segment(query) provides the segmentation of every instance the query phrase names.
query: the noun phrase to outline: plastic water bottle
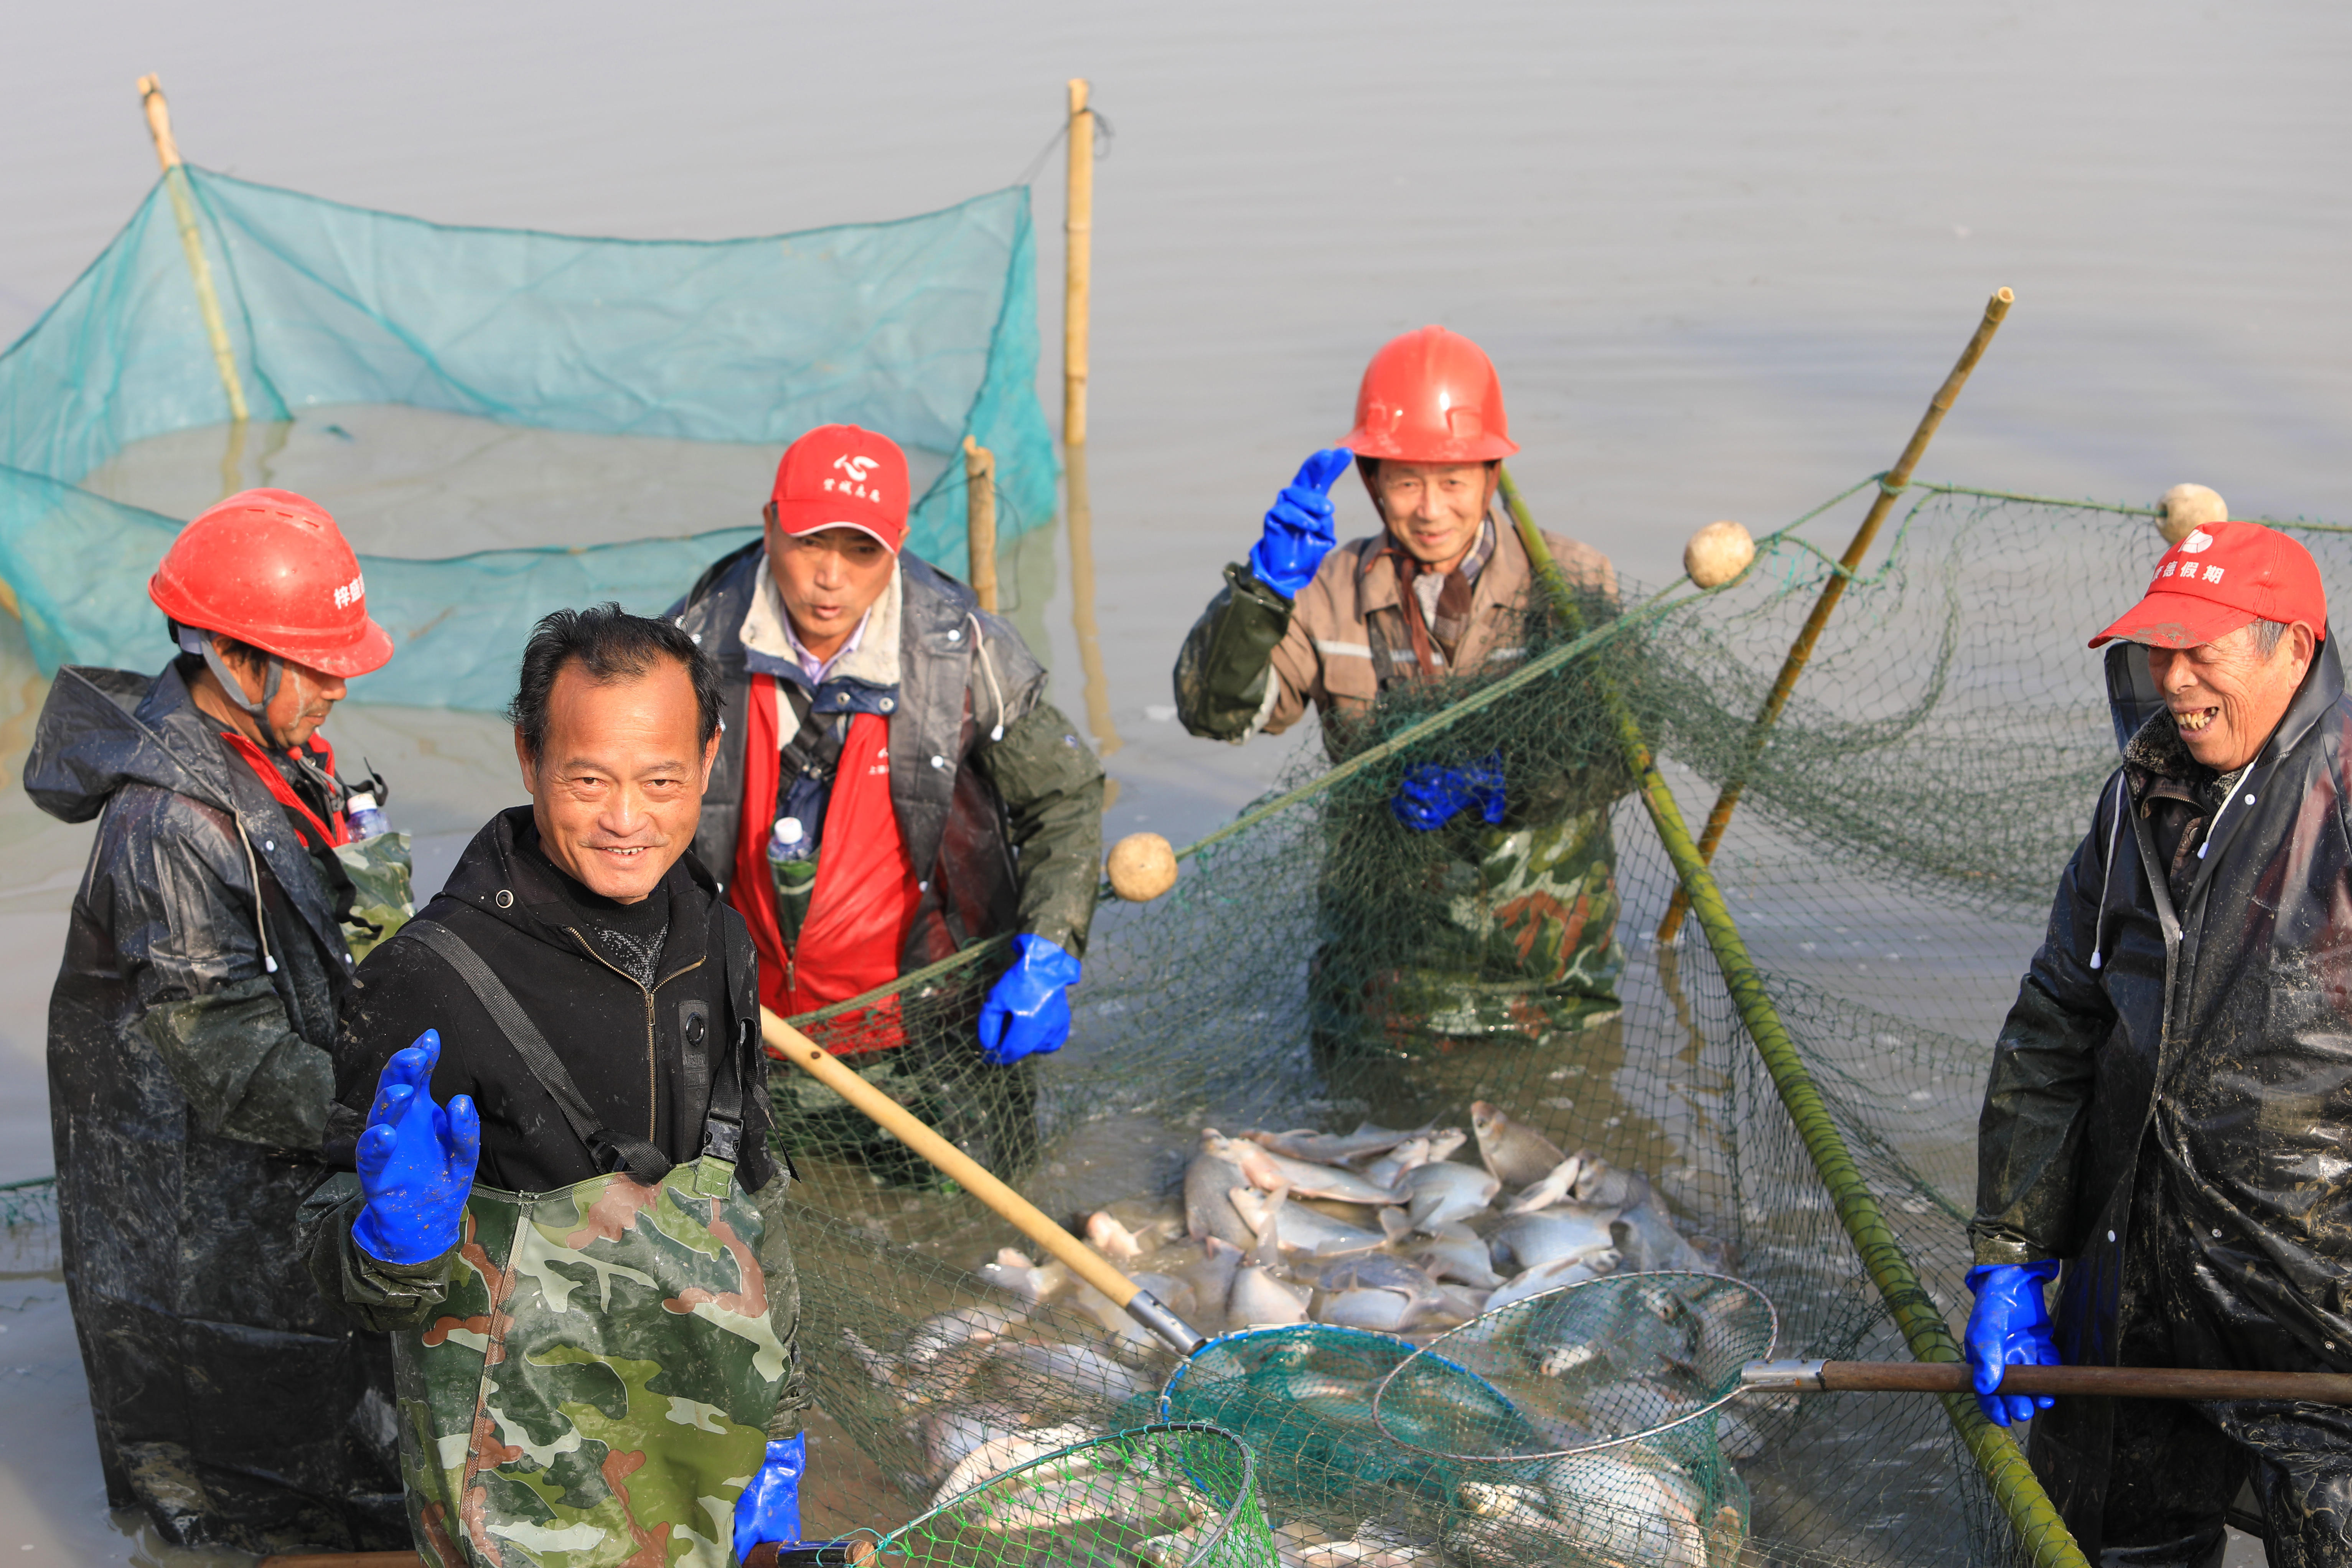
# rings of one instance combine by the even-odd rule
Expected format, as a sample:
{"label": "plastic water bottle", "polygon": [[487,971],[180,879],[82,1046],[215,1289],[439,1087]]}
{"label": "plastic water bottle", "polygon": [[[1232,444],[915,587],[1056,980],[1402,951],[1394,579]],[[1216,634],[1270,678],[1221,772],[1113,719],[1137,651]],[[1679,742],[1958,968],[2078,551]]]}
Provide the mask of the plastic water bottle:
{"label": "plastic water bottle", "polygon": [[361,839],[372,838],[390,831],[388,821],[372,791],[352,792],[347,798],[345,811],[348,826],[354,838]]}
{"label": "plastic water bottle", "polygon": [[795,941],[811,904],[817,870],[816,848],[798,818],[787,816],[775,821],[767,852],[775,889],[780,926],[786,942]]}

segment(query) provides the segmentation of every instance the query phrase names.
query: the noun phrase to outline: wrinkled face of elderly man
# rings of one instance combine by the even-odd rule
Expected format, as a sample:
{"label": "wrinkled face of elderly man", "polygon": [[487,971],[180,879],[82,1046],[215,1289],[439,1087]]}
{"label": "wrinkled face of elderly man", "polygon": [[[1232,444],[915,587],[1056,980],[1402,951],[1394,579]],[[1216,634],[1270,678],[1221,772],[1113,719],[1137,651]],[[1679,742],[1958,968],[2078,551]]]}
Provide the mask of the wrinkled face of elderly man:
{"label": "wrinkled face of elderly man", "polygon": [[2313,628],[2300,621],[2283,626],[2272,621],[2251,624],[2217,639],[2181,649],[2149,647],[2150,668],[2183,743],[2198,762],[2226,773],[2250,763],[2283,718],[2317,649]]}
{"label": "wrinkled face of elderly man", "polygon": [[2224,521],[2200,524],[2160,559],[2143,600],[2090,642],[2094,648],[2116,638],[2144,645],[2152,674],[2181,742],[2195,761],[2222,773],[2236,772],[2252,762],[2285,715],[2316,654],[2326,623],[2326,597],[2315,563],[2305,547],[2284,533],[2258,524]]}

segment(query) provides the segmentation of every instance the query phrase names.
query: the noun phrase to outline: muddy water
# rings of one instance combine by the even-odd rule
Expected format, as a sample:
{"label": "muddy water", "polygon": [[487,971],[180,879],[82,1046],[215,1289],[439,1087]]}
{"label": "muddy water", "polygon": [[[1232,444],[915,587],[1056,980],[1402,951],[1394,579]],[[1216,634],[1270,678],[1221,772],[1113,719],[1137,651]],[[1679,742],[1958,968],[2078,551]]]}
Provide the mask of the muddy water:
{"label": "muddy water", "polygon": [[[1116,132],[1096,212],[1092,604],[1074,601],[1069,541],[1037,538],[1016,559],[1020,616],[1122,786],[1108,826],[1193,837],[1278,773],[1286,745],[1207,746],[1171,723],[1165,673],[1174,643],[1297,459],[1343,429],[1360,363],[1385,334],[1442,319],[1493,349],[1509,393],[1520,476],[1546,524],[1596,542],[1636,576],[1663,580],[1690,529],[1717,515],[1771,524],[1888,462],[1992,286],[2014,285],[2019,307],[1927,464],[1927,473],[2043,493],[2143,500],[2184,478],[2214,484],[2244,512],[2352,518],[2342,447],[2352,415],[2352,329],[2337,290],[2352,221],[2330,175],[2346,143],[2352,13],[2322,5],[1890,7],[1697,4],[1611,9],[1202,5],[1097,14],[1028,3],[982,8],[700,6],[648,30],[643,7],[415,5],[362,20],[326,9],[256,19],[143,1],[16,16],[0,72],[0,186],[11,206],[0,262],[0,338],[31,323],[128,214],[153,175],[129,81],[160,70],[193,157],[245,176],[441,219],[640,236],[746,234],[927,210],[1013,178],[1053,129],[1062,77],[1087,72]],[[268,459],[361,523],[489,544],[626,536],[671,513],[717,527],[749,512],[765,454],[700,452],[686,468],[449,427],[421,444],[358,412],[299,426]],[[0,1512],[30,1561],[160,1561],[164,1553],[105,1521],[58,1293],[37,1257],[0,1280]],[[47,984],[89,832],[47,822],[11,786],[0,792],[0,1181],[48,1168],[39,1058]],[[352,709],[333,733],[393,775],[429,883],[486,811],[517,797],[503,733],[484,717]],[[1767,900],[1755,940],[1902,997],[1905,964],[1957,963],[1943,932],[1782,931]],[[217,480],[224,453],[195,433],[110,478],[184,512]],[[0,773],[12,786],[42,685],[0,624]],[[1962,1181],[1971,1082],[1916,1083],[1953,1129],[1932,1163]],[[1042,289],[1058,274],[1058,197],[1039,187]],[[1963,935],[1990,962],[2031,937],[1990,929]],[[1102,630],[1091,683],[1077,629],[1088,614]],[[1343,522],[1370,525],[1360,496],[1342,486]]]}

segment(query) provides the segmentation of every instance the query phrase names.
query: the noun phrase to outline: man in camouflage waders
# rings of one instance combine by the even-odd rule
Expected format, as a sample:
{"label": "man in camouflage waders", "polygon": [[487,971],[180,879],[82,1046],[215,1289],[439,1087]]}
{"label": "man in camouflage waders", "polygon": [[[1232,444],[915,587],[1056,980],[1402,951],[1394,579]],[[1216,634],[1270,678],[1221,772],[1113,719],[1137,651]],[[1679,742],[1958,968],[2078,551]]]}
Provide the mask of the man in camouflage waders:
{"label": "man in camouflage waders", "polygon": [[[1382,696],[1507,668],[1525,658],[1529,635],[1549,618],[1534,562],[1497,502],[1499,460],[1514,452],[1494,366],[1471,341],[1433,325],[1391,341],[1370,361],[1360,390],[1355,426],[1340,448],[1315,453],[1265,517],[1264,535],[1189,634],[1174,673],[1179,716],[1192,734],[1233,742],[1286,730],[1314,707],[1335,762],[1360,747],[1365,719]],[[1317,1047],[1322,1058],[1418,1057],[1475,1042],[1570,1037],[1618,1016],[1622,952],[1613,935],[1618,905],[1609,810],[1620,787],[1601,777],[1516,776],[1501,755],[1418,766],[1405,773],[1391,810],[1407,830],[1444,837],[1444,916],[1404,942],[1375,931],[1362,908],[1337,909],[1327,872],[1324,938],[1311,983]],[[1589,546],[1546,534],[1553,561],[1594,615],[1612,613],[1615,585],[1610,563]],[[1328,489],[1353,455],[1386,531],[1339,546]],[[1395,829],[1371,822],[1337,826],[1329,858],[1336,866],[1368,847],[1354,836]]]}
{"label": "man in camouflage waders", "polygon": [[530,641],[511,715],[530,805],[500,813],[470,844],[438,898],[360,967],[338,1041],[336,1126],[350,1130],[355,1173],[333,1180],[308,1205],[311,1271],[329,1298],[393,1334],[407,1510],[417,1549],[436,1566],[621,1563],[725,1564],[731,1550],[796,1538],[803,1389],[795,1352],[799,1289],[780,1217],[788,1175],[772,1154],[753,951],[742,922],[688,850],[719,736],[720,679],[687,632],[608,606],[547,616]]}

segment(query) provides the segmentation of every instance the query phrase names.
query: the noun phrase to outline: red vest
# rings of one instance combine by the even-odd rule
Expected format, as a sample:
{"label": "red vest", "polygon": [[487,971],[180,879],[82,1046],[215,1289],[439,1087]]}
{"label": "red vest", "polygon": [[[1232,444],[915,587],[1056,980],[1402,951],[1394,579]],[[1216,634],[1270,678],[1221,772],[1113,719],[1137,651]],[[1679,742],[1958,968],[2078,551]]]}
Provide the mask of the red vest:
{"label": "red vest", "polygon": [[[759,673],[750,683],[741,816],[730,900],[745,918],[759,954],[761,1003],[786,1018],[846,999],[897,979],[922,893],[901,835],[889,795],[888,720],[870,713],[853,715],[842,750],[819,839],[818,871],[798,942],[788,950],[782,935],[768,855],[781,773],[780,699],[774,677]],[[853,1055],[903,1044],[895,996],[871,1011],[830,1020],[819,1038],[835,1055]]]}

